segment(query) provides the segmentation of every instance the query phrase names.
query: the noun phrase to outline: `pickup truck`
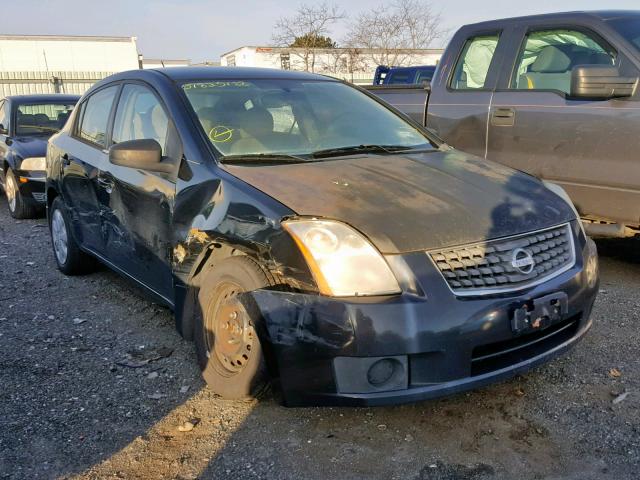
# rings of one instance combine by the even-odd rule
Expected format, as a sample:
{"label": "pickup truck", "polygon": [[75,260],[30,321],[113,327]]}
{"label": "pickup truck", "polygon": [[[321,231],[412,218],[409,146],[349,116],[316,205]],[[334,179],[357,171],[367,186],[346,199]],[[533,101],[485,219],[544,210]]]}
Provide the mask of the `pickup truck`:
{"label": "pickup truck", "polygon": [[453,37],[444,54],[430,85],[365,87],[370,91],[424,125],[455,148],[498,162],[560,185],[568,192],[582,218],[589,233],[595,236],[629,236],[640,232],[640,166],[637,155],[640,145],[640,94],[637,87],[640,74],[640,12],[600,11],[550,14],[491,21],[462,27]]}

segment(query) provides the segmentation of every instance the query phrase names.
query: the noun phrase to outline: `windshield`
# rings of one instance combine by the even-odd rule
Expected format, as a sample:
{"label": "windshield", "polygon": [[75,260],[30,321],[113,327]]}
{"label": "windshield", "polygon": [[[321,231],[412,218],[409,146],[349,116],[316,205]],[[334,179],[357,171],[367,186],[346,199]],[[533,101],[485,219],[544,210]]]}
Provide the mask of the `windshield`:
{"label": "windshield", "polygon": [[428,138],[417,129],[397,115],[356,89],[339,82],[328,81],[274,80],[261,79],[246,81],[206,81],[183,84],[182,87],[207,136],[217,150],[224,156],[288,155],[301,161],[317,153],[335,151],[335,156],[347,154],[350,148],[366,151],[366,147],[377,147],[377,152],[387,153],[393,150],[420,148],[434,149]]}
{"label": "windshield", "polygon": [[640,17],[631,17],[627,18],[620,18],[611,20],[610,24],[616,31],[637,48],[640,49]]}
{"label": "windshield", "polygon": [[74,108],[74,104],[42,103],[44,104],[27,104],[19,105],[17,109],[16,128],[16,134],[21,136],[38,135],[51,135],[59,131],[64,125],[67,119]]}

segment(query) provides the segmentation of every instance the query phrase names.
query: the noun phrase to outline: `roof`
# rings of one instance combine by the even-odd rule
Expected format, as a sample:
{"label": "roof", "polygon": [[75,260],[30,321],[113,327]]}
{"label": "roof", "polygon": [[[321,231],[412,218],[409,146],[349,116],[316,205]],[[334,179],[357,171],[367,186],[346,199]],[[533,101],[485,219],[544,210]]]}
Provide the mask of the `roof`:
{"label": "roof", "polygon": [[206,79],[217,80],[262,79],[286,79],[309,80],[334,80],[326,76],[305,72],[263,68],[245,67],[175,67],[154,69],[146,70],[160,72],[175,81],[200,80]]}
{"label": "roof", "polygon": [[54,103],[75,102],[79,101],[80,95],[66,94],[31,94],[29,95],[11,95],[4,97],[14,102],[18,103],[39,102],[50,102]]}
{"label": "roof", "polygon": [[85,36],[63,35],[10,35],[2,34],[0,36],[0,40],[10,40],[33,41],[87,41],[110,42],[131,42],[137,40],[137,37],[133,36],[129,37],[119,36]]}
{"label": "roof", "polygon": [[640,16],[640,10],[598,10],[596,11],[576,11],[549,13],[544,14],[505,18],[501,19],[497,19],[466,25],[473,27],[487,25],[500,24],[506,22],[510,22],[538,20],[572,19],[579,18],[599,19],[605,21],[619,18]]}

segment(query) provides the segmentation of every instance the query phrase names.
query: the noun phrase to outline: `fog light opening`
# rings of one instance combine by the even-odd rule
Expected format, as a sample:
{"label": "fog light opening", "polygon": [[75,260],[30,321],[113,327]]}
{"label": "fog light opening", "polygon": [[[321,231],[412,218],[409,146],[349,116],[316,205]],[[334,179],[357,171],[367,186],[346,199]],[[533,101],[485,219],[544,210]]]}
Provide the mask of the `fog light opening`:
{"label": "fog light opening", "polygon": [[390,358],[384,358],[372,364],[367,373],[367,379],[369,384],[377,388],[381,388],[388,384],[395,384],[402,380],[404,376],[404,368],[401,362],[396,359]]}

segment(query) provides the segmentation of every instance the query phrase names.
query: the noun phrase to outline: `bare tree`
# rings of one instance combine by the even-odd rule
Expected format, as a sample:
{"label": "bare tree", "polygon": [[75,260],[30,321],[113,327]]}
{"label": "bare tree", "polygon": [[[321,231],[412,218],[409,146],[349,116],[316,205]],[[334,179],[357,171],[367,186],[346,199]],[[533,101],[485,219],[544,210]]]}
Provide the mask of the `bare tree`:
{"label": "bare tree", "polygon": [[350,27],[345,43],[350,47],[379,50],[379,53],[373,54],[372,58],[378,65],[403,65],[409,58],[409,50],[427,48],[436,40],[441,38],[446,32],[442,27],[441,15],[433,9],[430,3],[420,0],[397,0],[388,5],[380,5],[358,15]]}
{"label": "bare tree", "polygon": [[321,64],[322,72],[333,74],[343,79],[345,74],[350,74],[350,80],[353,81],[354,73],[365,72],[369,70],[367,63],[362,56],[360,49],[348,47],[344,48],[334,49],[324,56],[324,60]]}
{"label": "bare tree", "polygon": [[293,16],[280,18],[274,26],[273,41],[276,46],[285,47],[293,47],[290,53],[302,59],[306,71],[315,71],[316,48],[325,48],[329,45],[335,46],[329,37],[330,27],[347,16],[335,5],[324,2],[318,5],[311,5],[301,4]]}

